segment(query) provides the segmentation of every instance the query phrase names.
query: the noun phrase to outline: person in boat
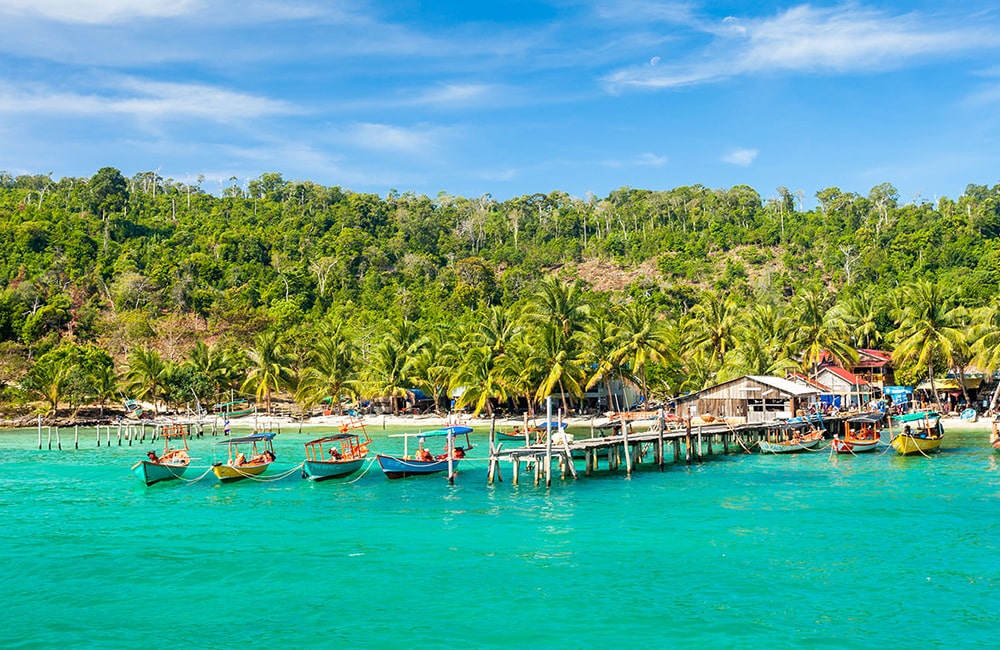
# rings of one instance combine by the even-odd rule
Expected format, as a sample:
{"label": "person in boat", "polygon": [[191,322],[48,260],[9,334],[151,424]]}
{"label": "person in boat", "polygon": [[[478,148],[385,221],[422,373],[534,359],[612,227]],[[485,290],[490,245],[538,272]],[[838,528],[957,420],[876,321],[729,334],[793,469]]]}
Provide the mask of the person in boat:
{"label": "person in boat", "polygon": [[910,426],[909,425],[905,425],[903,431],[903,435],[907,436],[911,436],[912,435],[912,431]]}
{"label": "person in boat", "polygon": [[340,461],[343,457],[339,450],[333,447],[331,447],[329,451],[330,461]]}
{"label": "person in boat", "polygon": [[147,457],[148,457],[150,462],[155,463],[159,463],[160,459],[158,458],[156,453],[155,450],[152,450],[147,453]]}
{"label": "person in boat", "polygon": [[263,457],[263,461],[268,463],[273,462],[276,458],[275,454],[269,449],[264,451],[262,455]]}
{"label": "person in boat", "polygon": [[421,461],[429,462],[434,460],[433,455],[425,448],[422,447],[417,450],[416,455],[416,460]]}
{"label": "person in boat", "polygon": [[245,465],[247,461],[245,455],[241,452],[237,454],[237,455],[233,463],[234,467],[239,467]]}
{"label": "person in boat", "polygon": [[465,457],[465,452],[464,448],[460,447],[455,447],[453,454],[454,459],[460,459]]}

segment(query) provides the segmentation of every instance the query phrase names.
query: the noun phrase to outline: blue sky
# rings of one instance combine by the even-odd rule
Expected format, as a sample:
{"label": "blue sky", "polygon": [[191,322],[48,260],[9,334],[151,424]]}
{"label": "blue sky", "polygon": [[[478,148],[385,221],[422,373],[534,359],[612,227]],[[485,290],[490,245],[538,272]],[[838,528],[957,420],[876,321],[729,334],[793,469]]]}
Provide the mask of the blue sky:
{"label": "blue sky", "polygon": [[715,189],[748,183],[767,199],[781,186],[802,194],[808,206],[818,190],[832,186],[863,194],[882,182],[893,183],[904,202],[959,196],[969,183],[993,185],[1000,181],[1000,12],[992,2],[825,3],[588,1],[421,2],[416,0],[330,2],[245,0],[0,0],[0,171],[91,177],[101,166],[115,166],[128,176],[146,171],[201,186],[216,193],[235,176],[241,185],[265,172],[361,192],[510,196],[560,190],[579,197],[604,196],[621,186],[662,189],[699,183]]}

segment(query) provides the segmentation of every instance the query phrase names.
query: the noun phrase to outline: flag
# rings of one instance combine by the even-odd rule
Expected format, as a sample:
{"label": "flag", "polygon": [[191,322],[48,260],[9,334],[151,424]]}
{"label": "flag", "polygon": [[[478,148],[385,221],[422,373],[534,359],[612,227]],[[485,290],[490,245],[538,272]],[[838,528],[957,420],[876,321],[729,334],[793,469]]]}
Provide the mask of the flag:
{"label": "flag", "polygon": [[227,437],[230,433],[230,421],[227,419],[224,424],[224,433]]}

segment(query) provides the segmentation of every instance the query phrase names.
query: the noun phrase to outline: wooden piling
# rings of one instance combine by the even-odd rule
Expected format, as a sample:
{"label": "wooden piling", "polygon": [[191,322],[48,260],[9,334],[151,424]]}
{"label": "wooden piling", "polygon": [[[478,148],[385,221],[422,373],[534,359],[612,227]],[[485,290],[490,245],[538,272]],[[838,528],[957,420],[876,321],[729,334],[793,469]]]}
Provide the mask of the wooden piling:
{"label": "wooden piling", "polygon": [[79,430],[78,426],[74,426],[74,448],[78,450],[79,448]]}
{"label": "wooden piling", "polygon": [[42,448],[42,435],[41,431],[42,427],[41,423],[42,419],[40,414],[38,417],[37,423],[38,445],[38,449],[41,450]]}
{"label": "wooden piling", "polygon": [[56,433],[57,449],[61,451],[61,440],[58,425],[55,429]]}

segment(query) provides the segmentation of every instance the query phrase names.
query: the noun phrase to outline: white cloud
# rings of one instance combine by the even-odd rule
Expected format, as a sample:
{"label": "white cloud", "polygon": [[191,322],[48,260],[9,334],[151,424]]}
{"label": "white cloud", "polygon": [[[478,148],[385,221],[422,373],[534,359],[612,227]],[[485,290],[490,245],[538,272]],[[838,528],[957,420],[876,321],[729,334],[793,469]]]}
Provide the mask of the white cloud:
{"label": "white cloud", "polygon": [[28,114],[97,115],[123,115],[143,119],[165,119],[193,117],[222,122],[280,114],[292,114],[303,112],[289,103],[208,85],[155,82],[133,78],[118,78],[112,87],[86,94],[63,91],[39,84],[27,85],[0,84],[0,112]]}
{"label": "white cloud", "polygon": [[753,163],[758,154],[757,149],[748,149],[738,148],[724,155],[722,159],[724,162],[740,166],[747,167]]}
{"label": "white cloud", "polygon": [[668,160],[667,156],[662,156],[648,152],[644,152],[630,159],[624,160],[609,160],[604,163],[606,166],[615,168],[632,167],[658,167],[667,164]]}
{"label": "white cloud", "polygon": [[0,13],[20,15],[35,16],[60,22],[94,24],[124,21],[137,18],[156,18],[171,17],[186,14],[195,4],[194,0],[0,0]]}
{"label": "white cloud", "polygon": [[710,82],[736,75],[786,71],[827,71],[840,72],[882,70],[901,66],[914,59],[925,59],[1000,47],[1000,34],[987,23],[953,24],[941,19],[933,20],[915,13],[895,15],[850,4],[829,8],[820,8],[804,5],[794,7],[772,18],[743,20],[731,16],[704,31],[714,36],[711,44],[686,61],[676,61],[670,64],[633,66],[616,71],[604,78],[607,87],[613,91],[629,88],[668,88]]}
{"label": "white cloud", "polygon": [[344,139],[361,148],[412,154],[420,154],[436,149],[450,130],[438,127],[407,128],[385,124],[371,123],[359,123],[352,126]]}

